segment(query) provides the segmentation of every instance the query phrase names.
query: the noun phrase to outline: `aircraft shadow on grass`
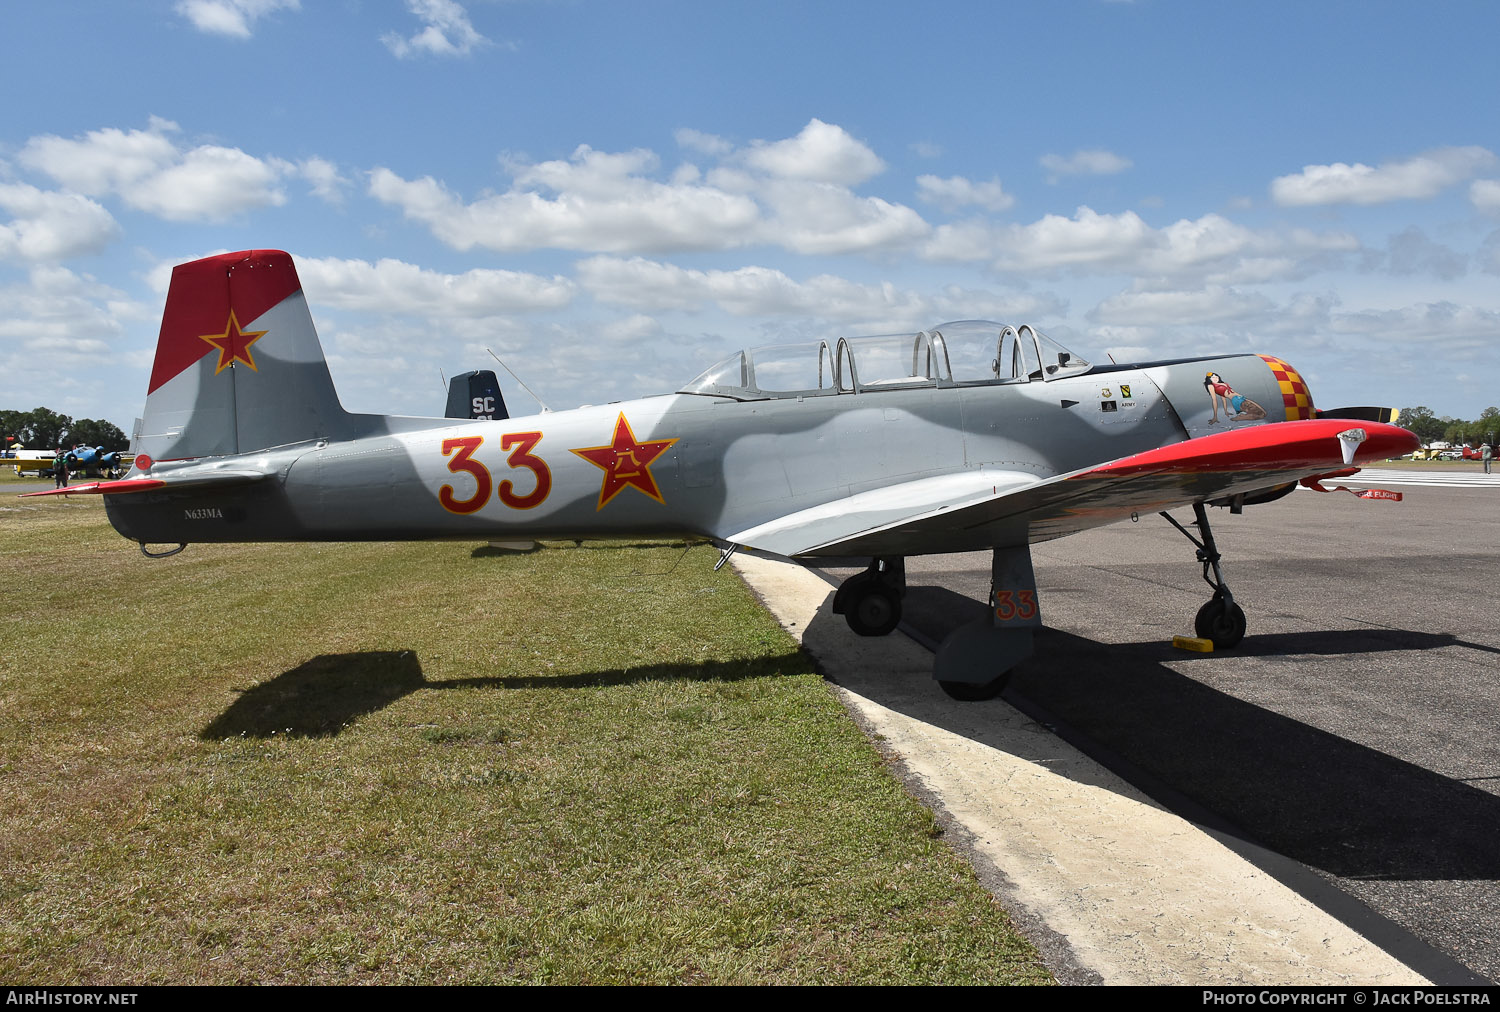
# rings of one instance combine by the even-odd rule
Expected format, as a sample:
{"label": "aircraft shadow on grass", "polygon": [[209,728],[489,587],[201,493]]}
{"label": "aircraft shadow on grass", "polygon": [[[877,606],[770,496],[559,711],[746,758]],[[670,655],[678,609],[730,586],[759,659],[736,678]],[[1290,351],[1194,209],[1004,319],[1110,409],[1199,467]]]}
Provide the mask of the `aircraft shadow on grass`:
{"label": "aircraft shadow on grass", "polygon": [[[1159,643],[1108,644],[1052,628],[1038,635],[1036,656],[1018,666],[1004,695],[1038,720],[1064,722],[1146,776],[1126,775],[1149,793],[1163,784],[1223,819],[1229,832],[1342,878],[1500,880],[1500,798],[1470,785],[1221,692],[1166,665],[1210,659]],[[1249,636],[1234,654],[1267,657],[1370,654],[1458,645],[1494,652],[1494,648],[1445,635],[1396,628]],[[985,606],[942,587],[911,587],[906,613],[940,638]],[[973,716],[949,720],[949,730],[981,742],[988,736]],[[874,699],[897,710],[910,702]],[[1306,678],[1318,678],[1315,662],[1307,663]],[[842,623],[824,612],[817,621]]]}
{"label": "aircraft shadow on grass", "polygon": [[[1146,777],[1129,776],[1149,792],[1163,784],[1225,820],[1229,831],[1308,865],[1342,877],[1369,879],[1500,879],[1500,797],[1219,691],[1167,666],[1204,659],[1157,643],[1108,644],[1052,628],[1040,633],[1037,656],[1017,667],[1006,695],[1041,719],[1063,721]],[[200,733],[202,739],[336,736],[357,720],[419,690],[467,688],[581,688],[678,679],[727,681],[807,669],[808,661],[797,652],[733,662],[659,664],[572,674],[503,677],[483,676],[428,681],[413,651],[372,651],[318,656],[244,692]],[[1347,655],[1423,649],[1462,643],[1453,636],[1401,630],[1377,629],[1254,636],[1237,653],[1252,656]],[[958,624],[983,605],[941,588],[912,587],[907,606],[914,620],[939,615],[946,628]],[[919,716],[984,744],[1002,745],[965,706]],[[857,683],[848,687],[898,711],[910,708],[910,699]],[[814,624],[843,622],[822,612]]]}
{"label": "aircraft shadow on grass", "polygon": [[810,671],[812,665],[798,652],[721,662],[656,664],[573,674],[504,677],[480,676],[433,681],[426,680],[417,653],[408,650],[319,655],[277,676],[240,692],[239,697],[199,733],[201,739],[293,737],[336,737],[359,718],[378,711],[412,693],[424,690],[491,688],[498,689],[581,688],[676,680],[733,681],[782,673]]}

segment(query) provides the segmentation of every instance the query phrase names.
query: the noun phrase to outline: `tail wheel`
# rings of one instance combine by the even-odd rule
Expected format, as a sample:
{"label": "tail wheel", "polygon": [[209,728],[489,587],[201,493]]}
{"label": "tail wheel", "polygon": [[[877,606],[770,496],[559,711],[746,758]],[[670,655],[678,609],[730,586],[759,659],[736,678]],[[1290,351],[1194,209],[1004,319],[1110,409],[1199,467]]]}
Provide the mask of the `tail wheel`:
{"label": "tail wheel", "polygon": [[1216,596],[1209,601],[1198,611],[1195,621],[1195,631],[1198,637],[1211,640],[1216,650],[1231,649],[1243,639],[1248,625],[1243,611],[1238,605]]}

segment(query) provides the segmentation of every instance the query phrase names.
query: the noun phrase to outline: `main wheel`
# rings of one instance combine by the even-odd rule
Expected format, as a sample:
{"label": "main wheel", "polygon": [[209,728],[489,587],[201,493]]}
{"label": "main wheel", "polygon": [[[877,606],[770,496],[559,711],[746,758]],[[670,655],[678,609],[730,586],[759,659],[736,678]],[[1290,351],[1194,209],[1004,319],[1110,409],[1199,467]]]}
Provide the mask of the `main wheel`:
{"label": "main wheel", "polygon": [[1007,685],[1010,679],[1011,672],[1007,671],[988,683],[976,683],[953,681],[938,681],[939,687],[951,698],[961,701],[980,701],[987,700],[999,695]]}
{"label": "main wheel", "polygon": [[844,604],[846,622],[855,633],[862,636],[884,636],[893,631],[900,622],[902,609],[899,597],[895,590],[877,581],[871,580],[862,582],[849,588],[849,597]]}
{"label": "main wheel", "polygon": [[1246,632],[1247,624],[1243,610],[1236,604],[1230,603],[1219,597],[1214,597],[1201,607],[1195,619],[1195,631],[1198,637],[1211,640],[1216,650],[1231,649],[1241,641]]}

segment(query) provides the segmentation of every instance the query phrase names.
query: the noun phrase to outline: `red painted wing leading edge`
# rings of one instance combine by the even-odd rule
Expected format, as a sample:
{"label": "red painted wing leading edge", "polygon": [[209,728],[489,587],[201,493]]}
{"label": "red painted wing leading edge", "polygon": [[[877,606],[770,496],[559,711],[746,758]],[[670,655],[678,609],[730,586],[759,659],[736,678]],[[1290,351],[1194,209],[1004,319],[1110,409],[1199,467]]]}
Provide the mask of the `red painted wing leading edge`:
{"label": "red painted wing leading edge", "polygon": [[1338,435],[1351,430],[1362,430],[1366,437],[1355,453],[1355,463],[1381,460],[1411,452],[1421,444],[1413,433],[1394,425],[1375,422],[1356,422],[1346,419],[1316,419],[1254,426],[1200,437],[1113,461],[1074,476],[1126,475],[1149,472],[1202,473],[1276,470],[1299,471],[1298,477],[1321,472],[1307,468],[1344,468]]}

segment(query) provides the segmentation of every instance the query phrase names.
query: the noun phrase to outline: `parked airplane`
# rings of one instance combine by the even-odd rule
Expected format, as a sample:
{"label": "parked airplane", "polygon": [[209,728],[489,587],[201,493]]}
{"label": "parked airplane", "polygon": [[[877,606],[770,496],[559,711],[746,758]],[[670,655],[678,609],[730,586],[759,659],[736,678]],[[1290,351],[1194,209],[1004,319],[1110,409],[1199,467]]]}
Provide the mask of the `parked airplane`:
{"label": "parked airplane", "polygon": [[67,460],[70,472],[75,475],[103,476],[112,478],[124,475],[129,469],[129,455],[114,451],[106,451],[102,446],[92,447],[79,445],[67,453]]}
{"label": "parked airplane", "polygon": [[740,549],[804,564],[866,564],[838,589],[833,606],[860,635],[888,634],[900,619],[906,555],[992,549],[993,581],[989,617],[955,632],[938,652],[934,674],[951,695],[977,699],[999,690],[1009,669],[1032,653],[1032,633],[1042,622],[1028,545],[1155,511],[1192,506],[1198,537],[1170,518],[1194,543],[1213,596],[1197,615],[1196,630],[1223,649],[1244,635],[1245,619],[1223,579],[1205,504],[1242,508],[1416,447],[1414,434],[1380,421],[1317,416],[1304,381],[1286,361],[1248,354],[1125,365],[1092,365],[1032,328],[968,321],[926,331],[738,352],[673,394],[503,420],[437,419],[347,413],[339,403],[291,257],[280,251],[246,251],[186,263],[173,274],[129,477],[59,491],[103,494],[112,525],[154,558],[199,542],[696,536],[713,541],[727,558]]}
{"label": "parked airplane", "polygon": [[[113,451],[106,451],[101,447],[78,446],[66,453],[70,475],[75,477],[86,476],[116,478],[125,475],[130,467],[131,455]],[[43,477],[53,477],[56,451],[21,449],[0,455],[0,467],[14,467],[17,475],[34,471]]]}
{"label": "parked airplane", "polygon": [[0,459],[0,467],[14,467],[16,475],[20,475],[27,472],[33,472],[50,474],[56,455],[55,450],[37,450],[21,448],[7,451]]}

